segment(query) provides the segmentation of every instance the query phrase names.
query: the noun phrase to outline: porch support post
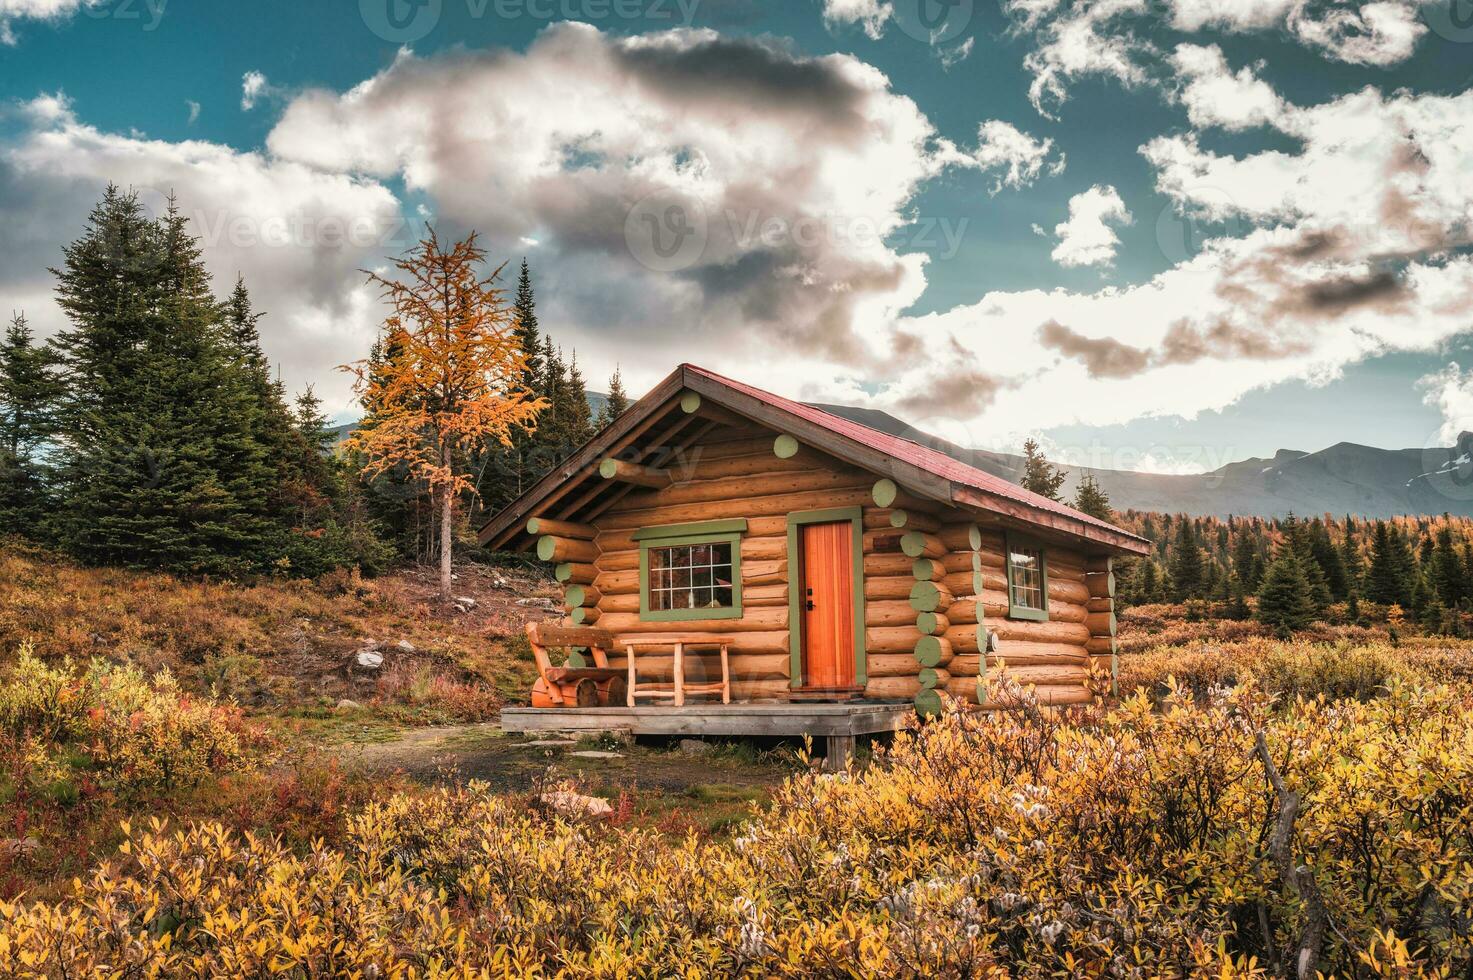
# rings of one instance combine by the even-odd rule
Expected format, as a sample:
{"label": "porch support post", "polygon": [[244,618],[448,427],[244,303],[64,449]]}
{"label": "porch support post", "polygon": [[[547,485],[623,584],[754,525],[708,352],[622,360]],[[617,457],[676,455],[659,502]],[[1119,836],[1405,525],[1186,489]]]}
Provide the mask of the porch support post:
{"label": "porch support post", "polygon": [[852,734],[826,735],[826,754],[823,766],[824,771],[833,772],[843,771],[854,757],[856,742],[856,737]]}

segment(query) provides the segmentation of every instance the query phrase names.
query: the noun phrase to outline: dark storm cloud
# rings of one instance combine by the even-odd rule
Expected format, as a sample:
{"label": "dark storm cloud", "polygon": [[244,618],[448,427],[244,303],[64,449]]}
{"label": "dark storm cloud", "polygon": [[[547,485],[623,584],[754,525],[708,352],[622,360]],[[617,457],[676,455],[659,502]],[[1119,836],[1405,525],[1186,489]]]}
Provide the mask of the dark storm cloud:
{"label": "dark storm cloud", "polygon": [[714,36],[678,45],[661,43],[626,43],[610,48],[635,78],[659,98],[727,102],[751,111],[800,114],[825,130],[857,130],[862,120],[861,104],[868,95],[840,71],[837,62],[826,59],[798,58],[792,51],[770,39],[729,38]]}

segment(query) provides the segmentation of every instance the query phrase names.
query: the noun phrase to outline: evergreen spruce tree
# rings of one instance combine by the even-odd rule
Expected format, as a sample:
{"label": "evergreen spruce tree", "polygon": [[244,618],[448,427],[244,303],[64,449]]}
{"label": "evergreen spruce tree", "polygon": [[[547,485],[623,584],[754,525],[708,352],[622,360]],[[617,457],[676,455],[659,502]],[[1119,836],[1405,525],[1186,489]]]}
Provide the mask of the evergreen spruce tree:
{"label": "evergreen spruce tree", "polygon": [[1246,600],[1246,593],[1244,584],[1235,574],[1231,580],[1229,587],[1230,593],[1229,603],[1226,615],[1230,619],[1241,621],[1250,618],[1251,612]]}
{"label": "evergreen spruce tree", "polygon": [[1367,573],[1366,597],[1376,603],[1383,605],[1398,604],[1406,608],[1411,604],[1414,571],[1410,551],[1398,530],[1390,526],[1384,521],[1378,520],[1373,531],[1370,566]]}
{"label": "evergreen spruce tree", "polygon": [[1468,583],[1463,562],[1454,544],[1451,528],[1444,524],[1436,534],[1429,574],[1434,588],[1442,603],[1449,607],[1457,607],[1469,598]]}
{"label": "evergreen spruce tree", "polygon": [[49,347],[37,344],[24,316],[16,313],[0,341],[0,527],[41,539],[46,537],[54,504],[51,498],[51,470],[44,456],[46,444],[54,434],[62,386],[56,374],[56,356]]}
{"label": "evergreen spruce tree", "polygon": [[[225,304],[215,300],[198,242],[174,203],[158,221],[146,217],[135,196],[110,187],[91,215],[84,235],[64,249],[63,266],[56,271],[59,303],[71,322],[56,340],[66,392],[57,427],[60,484],[64,490],[59,516],[62,542],[83,560],[185,572],[232,573],[294,567],[292,547],[308,539],[293,531],[301,521],[289,497],[311,482],[298,467],[300,441],[259,344],[257,320],[242,282]],[[337,563],[337,557],[317,548],[321,560]]]}
{"label": "evergreen spruce tree", "polygon": [[148,219],[135,195],[109,187],[82,237],[64,249],[64,266],[57,271],[59,303],[72,323],[57,336],[69,392],[60,430],[64,508],[61,514],[63,540],[75,554],[92,561],[179,570],[218,571],[233,567],[227,556],[236,508],[213,465],[216,449],[211,431],[220,412],[200,402],[211,398],[222,351],[211,350],[210,307],[175,226]]}
{"label": "evergreen spruce tree", "polygon": [[[548,443],[543,431],[552,421],[543,416],[534,430],[519,429],[511,436],[511,446],[490,446],[481,467],[483,475],[477,482],[479,499],[489,508],[499,508],[519,496],[552,466],[554,454],[547,451]],[[551,400],[552,386],[544,356],[544,342],[539,327],[533,286],[527,259],[522,259],[512,311],[512,333],[526,354],[521,383],[533,396]]]}
{"label": "evergreen spruce tree", "polygon": [[616,420],[629,408],[631,402],[623,385],[620,370],[617,365],[609,380],[608,398],[600,414],[597,428],[602,429]]}
{"label": "evergreen spruce tree", "polygon": [[1309,583],[1305,575],[1302,562],[1293,549],[1286,547],[1268,567],[1258,594],[1257,618],[1282,638],[1287,639],[1294,631],[1306,628],[1313,622],[1316,611],[1309,593]]}
{"label": "evergreen spruce tree", "polygon": [[1291,550],[1299,559],[1301,569],[1309,586],[1309,595],[1317,613],[1322,613],[1332,601],[1332,595],[1325,572],[1316,559],[1311,523],[1299,521],[1291,511],[1283,523],[1284,540],[1281,550]]}
{"label": "evergreen spruce tree", "polygon": [[567,399],[570,411],[566,441],[566,454],[569,455],[593,436],[594,432],[593,414],[588,398],[585,380],[579,367],[575,350],[570,358],[568,368]]}
{"label": "evergreen spruce tree", "polygon": [[516,293],[512,309],[512,326],[513,334],[526,354],[523,386],[537,396],[549,396],[549,391],[543,372],[543,345],[536,310],[533,286],[527,261],[524,256],[521,263]]}
{"label": "evergreen spruce tree", "polygon": [[1036,440],[1029,438],[1024,445],[1024,470],[1020,484],[1026,489],[1055,501],[1061,500],[1059,491],[1067,475],[1065,471],[1049,463]]}
{"label": "evergreen spruce tree", "polygon": [[1350,587],[1349,577],[1340,552],[1336,549],[1322,520],[1316,517],[1307,527],[1307,540],[1310,556],[1323,575],[1330,599],[1334,601],[1344,600],[1348,594]]}
{"label": "evergreen spruce tree", "polygon": [[1341,563],[1345,571],[1347,590],[1352,593],[1359,593],[1363,588],[1364,565],[1357,544],[1354,519],[1347,515],[1340,545]]}
{"label": "evergreen spruce tree", "polygon": [[1261,580],[1262,566],[1256,543],[1251,535],[1244,531],[1239,531],[1234,545],[1232,562],[1235,576],[1239,579],[1246,593],[1255,593]]}
{"label": "evergreen spruce tree", "polygon": [[1114,513],[1110,505],[1109,496],[1091,474],[1086,473],[1081,476],[1076,492],[1073,504],[1074,508],[1100,520],[1114,521]]}
{"label": "evergreen spruce tree", "polygon": [[1179,523],[1177,538],[1173,546],[1169,569],[1174,585],[1173,597],[1178,601],[1205,597],[1205,568],[1203,554],[1192,518],[1183,517]]}

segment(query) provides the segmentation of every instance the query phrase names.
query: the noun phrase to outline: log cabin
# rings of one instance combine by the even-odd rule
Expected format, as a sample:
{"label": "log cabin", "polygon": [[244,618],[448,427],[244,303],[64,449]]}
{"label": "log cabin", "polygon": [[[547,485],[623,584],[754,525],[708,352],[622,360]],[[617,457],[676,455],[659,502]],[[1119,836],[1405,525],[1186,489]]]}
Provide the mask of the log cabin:
{"label": "log cabin", "polygon": [[[1051,705],[1071,705],[1091,700],[1090,669],[1116,666],[1113,558],[1148,553],[1146,540],[917,443],[687,364],[681,366],[592,440],[486,523],[478,536],[485,547],[536,551],[564,588],[563,627],[596,627],[607,669],[629,673],[631,686],[600,706],[507,709],[502,718],[508,730],[624,728],[641,734],[811,734],[829,736],[831,752],[859,733],[893,729],[910,717],[940,712],[944,695],[988,709],[988,677],[1003,669]],[[681,697],[682,685],[723,695],[697,704]],[[644,687],[674,704],[646,706],[635,702]]]}

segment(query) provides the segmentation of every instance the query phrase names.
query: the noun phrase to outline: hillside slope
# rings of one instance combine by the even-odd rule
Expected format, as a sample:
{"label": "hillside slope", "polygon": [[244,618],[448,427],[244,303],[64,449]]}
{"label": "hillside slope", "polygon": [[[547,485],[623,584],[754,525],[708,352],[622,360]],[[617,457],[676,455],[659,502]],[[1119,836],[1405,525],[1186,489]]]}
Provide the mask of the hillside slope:
{"label": "hillside slope", "polygon": [[[1254,458],[1229,464],[1206,474],[1170,475],[1070,467],[1065,493],[1070,496],[1082,475],[1093,474],[1117,508],[1217,516],[1242,515],[1281,517],[1289,513],[1306,514],[1332,513],[1378,518],[1407,514],[1452,514],[1473,517],[1473,433],[1464,432],[1452,448],[1387,450],[1344,442],[1314,453],[1281,449],[1272,459]],[[885,412],[837,405],[819,405],[823,409],[868,426],[931,447],[985,471],[1016,482],[1022,473],[1021,456],[966,448],[928,434]]]}

